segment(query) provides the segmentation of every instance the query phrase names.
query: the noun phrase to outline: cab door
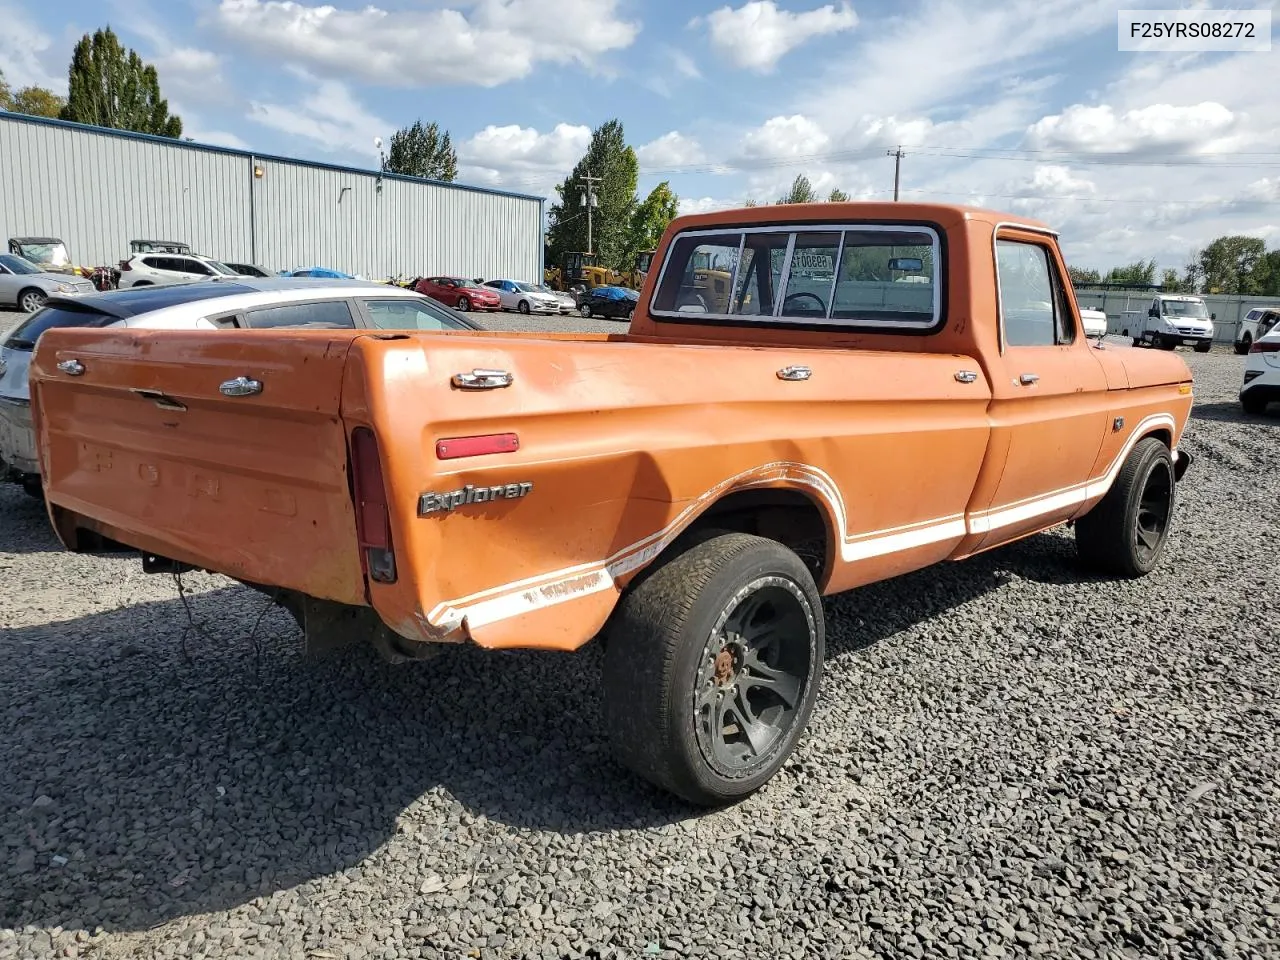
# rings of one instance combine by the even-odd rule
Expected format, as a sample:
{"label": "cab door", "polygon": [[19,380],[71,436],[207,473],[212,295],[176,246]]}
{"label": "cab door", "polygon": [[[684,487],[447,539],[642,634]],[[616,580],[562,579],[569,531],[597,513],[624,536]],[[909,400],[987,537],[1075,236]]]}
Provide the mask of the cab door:
{"label": "cab door", "polygon": [[1085,487],[1110,423],[1106,374],[1081,329],[1064,282],[1065,272],[1049,237],[1030,231],[1006,228],[998,232],[995,242],[1000,352],[992,371],[991,435],[990,456],[1004,456],[1004,468],[988,501],[971,503],[969,522],[970,533],[983,536],[974,549],[984,549],[1069,519],[1085,498]]}

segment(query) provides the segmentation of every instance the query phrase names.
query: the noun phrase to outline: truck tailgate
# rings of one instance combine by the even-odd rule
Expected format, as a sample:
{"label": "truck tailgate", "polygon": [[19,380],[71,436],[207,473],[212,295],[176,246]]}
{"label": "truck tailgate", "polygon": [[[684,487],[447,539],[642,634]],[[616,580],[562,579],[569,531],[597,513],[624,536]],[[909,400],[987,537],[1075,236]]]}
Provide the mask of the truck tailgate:
{"label": "truck tailgate", "polygon": [[[38,345],[31,373],[31,392],[47,498],[64,538],[68,521],[150,552],[254,582],[275,585],[342,602],[363,604],[365,595],[347,474],[347,444],[339,414],[345,358],[358,331],[106,331],[75,328],[47,331]],[[261,392],[239,395],[222,385],[241,377],[261,383]],[[78,374],[59,367],[74,361],[84,368]]]}

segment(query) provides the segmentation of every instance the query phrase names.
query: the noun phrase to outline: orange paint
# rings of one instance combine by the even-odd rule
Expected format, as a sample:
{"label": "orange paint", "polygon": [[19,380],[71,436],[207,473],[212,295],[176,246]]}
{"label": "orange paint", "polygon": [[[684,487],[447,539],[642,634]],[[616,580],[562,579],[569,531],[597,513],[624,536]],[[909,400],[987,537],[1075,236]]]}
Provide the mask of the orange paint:
{"label": "orange paint", "polygon": [[[1093,346],[1085,341],[1070,285],[1064,285],[1061,313],[1076,335],[1069,345],[1001,348],[993,234],[1040,247],[1057,276],[1067,274],[1053,237],[1035,222],[968,208],[911,203],[767,206],[679,218],[659,246],[629,331],[615,335],[262,330],[203,332],[54,329],[42,336],[32,367],[32,398],[50,509],[126,543],[238,578],[372,608],[398,633],[418,641],[470,639],[486,647],[576,648],[600,630],[628,581],[725,496],[751,491],[792,490],[817,507],[828,535],[823,592],[832,593],[1000,545],[1079,516],[1100,499],[1133,442],[1156,433],[1176,447],[1190,412],[1189,371],[1176,353]],[[941,237],[943,323],[931,333],[869,332],[653,316],[649,310],[672,240],[685,230],[804,224],[931,224]],[[374,430],[381,453],[397,572],[395,583],[376,583],[362,573],[348,474],[348,438],[359,425]],[[510,451],[440,460],[436,445],[453,438],[518,435]],[[487,369],[510,373],[511,386],[471,391],[453,385],[454,374]],[[243,375],[264,382],[257,396],[224,398],[218,384]],[[134,390],[160,391],[188,409],[163,409]],[[82,377],[67,377],[56,364],[73,356],[86,366]],[[783,380],[779,370],[808,366],[809,379]]]}

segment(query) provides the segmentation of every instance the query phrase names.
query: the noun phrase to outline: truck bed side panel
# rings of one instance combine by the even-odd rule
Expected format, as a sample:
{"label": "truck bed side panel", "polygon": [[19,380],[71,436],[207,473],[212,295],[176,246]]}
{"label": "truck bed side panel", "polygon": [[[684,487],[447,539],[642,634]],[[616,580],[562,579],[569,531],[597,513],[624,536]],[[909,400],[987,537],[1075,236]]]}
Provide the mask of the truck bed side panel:
{"label": "truck bed side panel", "polygon": [[[786,486],[804,493],[825,512],[837,547],[828,593],[928,564],[946,557],[964,534],[964,510],[987,446],[989,388],[984,378],[963,384],[956,372],[979,369],[972,360],[956,356],[640,343],[576,343],[452,338],[447,342],[359,340],[353,349],[342,410],[347,426],[374,425],[385,460],[398,559],[405,571],[397,584],[370,584],[372,602],[389,625],[410,637],[446,636],[464,625],[472,639],[492,645],[570,647],[588,640],[606,616],[620,586],[716,500],[738,490]],[[435,453],[439,440],[509,432],[520,437],[516,452],[442,460]],[[515,377],[509,388],[470,392],[451,387],[452,375],[480,368],[505,370]],[[418,516],[418,498],[468,489],[486,491],[486,499]],[[789,364],[805,364],[814,371],[808,381],[784,382],[776,372]],[[541,616],[537,633],[524,617],[551,605],[563,610],[555,629]],[[506,490],[529,484],[527,494],[508,498]]]}

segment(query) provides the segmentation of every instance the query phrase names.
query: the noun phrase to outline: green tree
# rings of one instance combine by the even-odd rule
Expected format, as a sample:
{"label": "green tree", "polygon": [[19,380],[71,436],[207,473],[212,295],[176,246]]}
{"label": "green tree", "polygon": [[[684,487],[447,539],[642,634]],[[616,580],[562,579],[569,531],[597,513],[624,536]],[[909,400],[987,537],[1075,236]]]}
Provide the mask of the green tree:
{"label": "green tree", "polygon": [[847,202],[850,200],[850,196],[839,188],[833,188],[828,198],[828,202]]}
{"label": "green tree", "polygon": [[1072,266],[1068,266],[1068,273],[1073,286],[1081,286],[1097,284],[1101,282],[1101,277],[1098,270],[1091,268],[1081,268]]}
{"label": "green tree", "polygon": [[161,96],[157,72],[152,65],[144,63],[134,49],[126,50],[109,26],[82,38],[75,46],[68,74],[69,80],[67,101],[60,114],[63,120],[174,138],[182,136],[181,118],[169,113],[167,101]]}
{"label": "green tree", "polygon": [[1207,293],[1257,294],[1262,276],[1254,277],[1253,272],[1266,254],[1265,243],[1262,239],[1248,236],[1236,235],[1217,238],[1200,251],[1199,262],[1204,278],[1205,289]]}
{"label": "green tree", "polygon": [[778,204],[794,204],[818,202],[819,198],[810,181],[804,174],[798,174],[787,194],[777,200]]}
{"label": "green tree", "polygon": [[1280,296],[1280,249],[1267,252],[1258,263],[1254,270],[1257,286],[1256,295],[1269,296]]}
{"label": "green tree", "polygon": [[1120,284],[1136,286],[1143,286],[1154,285],[1157,266],[1156,261],[1153,257],[1150,261],[1137,261],[1121,267],[1113,267],[1101,281],[1105,283]]}
{"label": "green tree", "polygon": [[51,118],[58,118],[66,103],[65,99],[44,88],[36,86],[28,86],[12,95],[10,104],[5,108],[12,112],[21,114]]}
{"label": "green tree", "polygon": [[1161,287],[1164,292],[1177,293],[1184,292],[1184,284],[1175,268],[1165,268],[1162,274]]}
{"label": "green tree", "polygon": [[586,153],[578,162],[569,176],[556,188],[559,199],[550,206],[548,236],[553,265],[561,263],[565,252],[588,251],[588,216],[583,201],[588,192],[588,176],[599,179],[593,182],[591,192],[596,201],[591,213],[591,243],[602,264],[616,270],[629,269],[627,258],[628,237],[635,207],[638,176],[638,162],[634,149],[626,144],[623,123],[613,118],[594,130]]}
{"label": "green tree", "polygon": [[383,168],[387,172],[447,182],[456,180],[458,159],[448,131],[441,133],[435,121],[424,125],[418,119],[412,126],[400,129],[393,134]]}
{"label": "green tree", "polygon": [[752,207],[756,207],[758,204],[758,200],[747,198],[744,203],[743,206],[748,208]]}
{"label": "green tree", "polygon": [[663,181],[653,188],[644,201],[637,205],[631,219],[627,248],[627,259],[632,262],[637,252],[655,249],[668,225],[678,214],[679,198],[670,188],[669,181]]}

